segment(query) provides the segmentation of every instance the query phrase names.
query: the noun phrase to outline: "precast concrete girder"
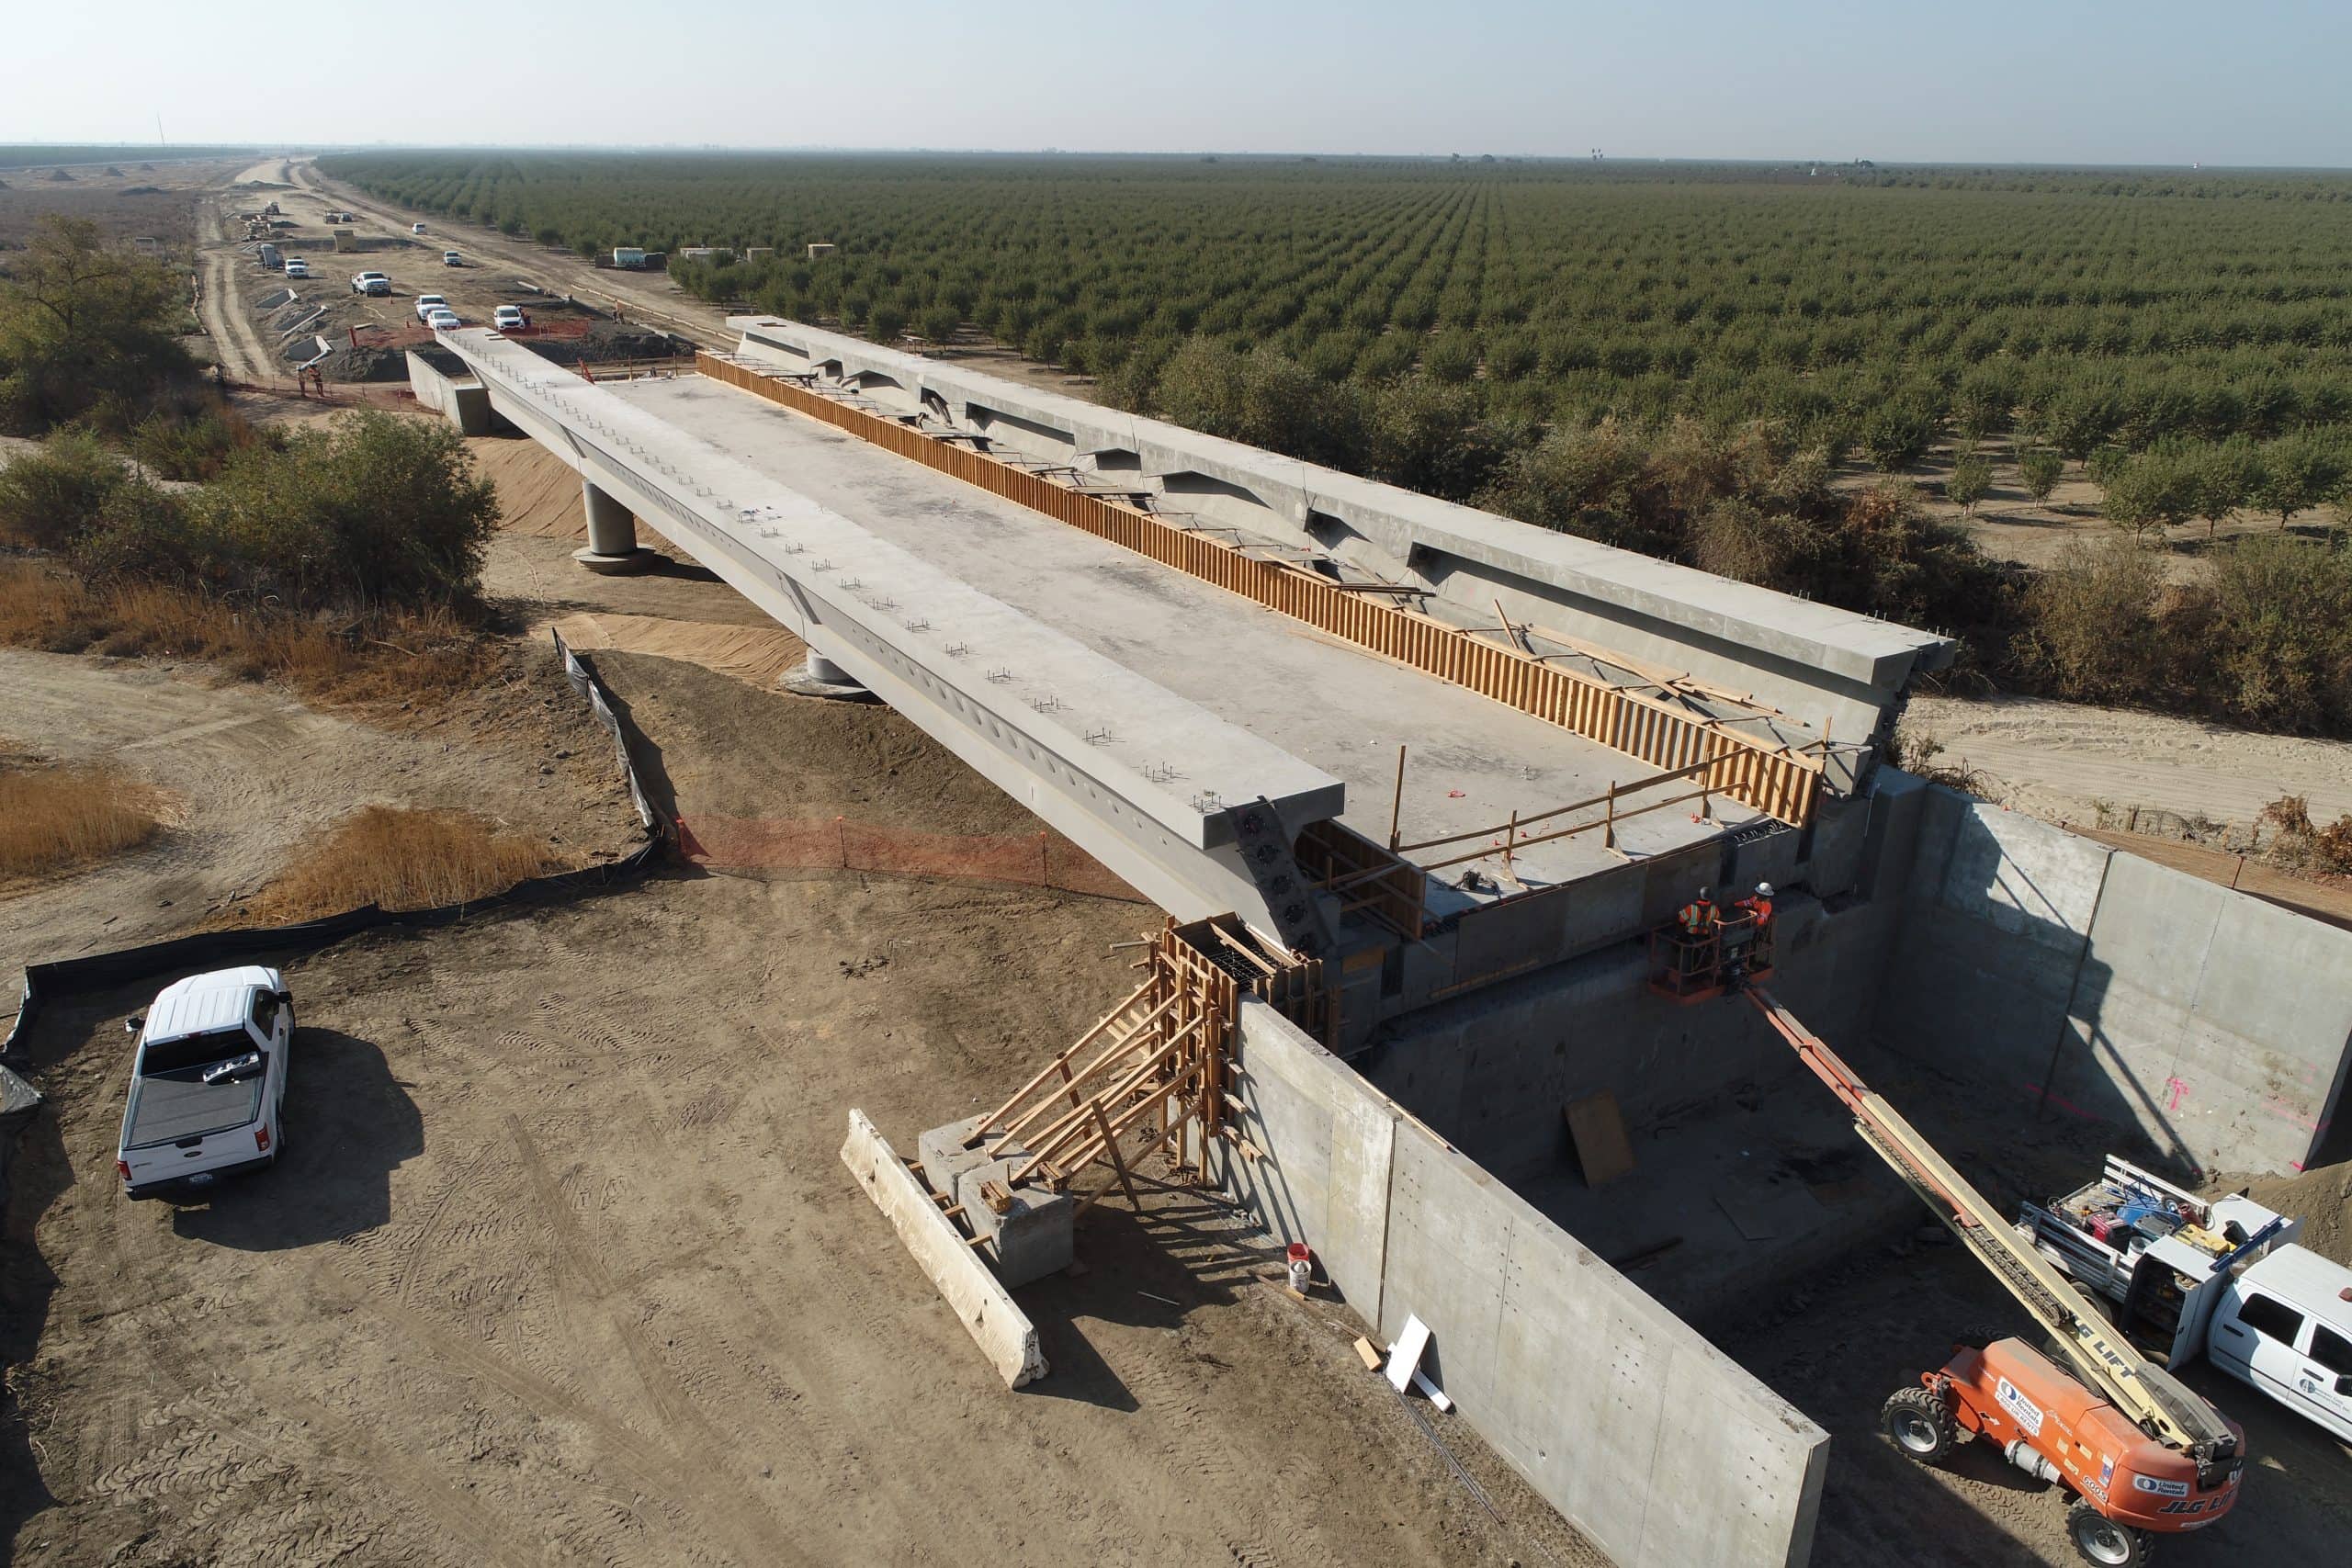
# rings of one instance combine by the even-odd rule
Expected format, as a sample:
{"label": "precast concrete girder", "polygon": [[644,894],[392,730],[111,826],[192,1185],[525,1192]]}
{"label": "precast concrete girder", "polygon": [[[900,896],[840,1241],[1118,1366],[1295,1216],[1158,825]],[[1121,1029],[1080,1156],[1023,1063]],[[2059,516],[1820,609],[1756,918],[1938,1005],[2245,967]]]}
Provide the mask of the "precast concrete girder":
{"label": "precast concrete girder", "polygon": [[[924,405],[944,405],[967,425],[1030,457],[1065,463],[1110,448],[1137,454],[1139,478],[1158,481],[1217,520],[1311,547],[1310,514],[1319,513],[1349,529],[1346,558],[1377,575],[1423,588],[1459,609],[1485,617],[1498,602],[1515,621],[1583,639],[1623,657],[1754,698],[1823,736],[1860,743],[1889,728],[1915,673],[1949,664],[1957,646],[1951,639],[1609,547],[987,374],[961,364],[932,360],[774,317],[732,317],[745,360],[794,372],[887,377]],[[1833,784],[1858,788],[1857,750],[1839,751]]]}
{"label": "precast concrete girder", "polygon": [[1329,773],[1220,718],[754,470],[703,438],[479,328],[441,334],[481,379],[499,413],[573,464],[587,484],[714,572],[806,641],[816,655],[898,710],[1161,908],[1186,919],[1235,909],[1269,935],[1279,930],[1235,844],[1227,807],[1265,798],[1294,829],[1340,814],[1344,786]]}

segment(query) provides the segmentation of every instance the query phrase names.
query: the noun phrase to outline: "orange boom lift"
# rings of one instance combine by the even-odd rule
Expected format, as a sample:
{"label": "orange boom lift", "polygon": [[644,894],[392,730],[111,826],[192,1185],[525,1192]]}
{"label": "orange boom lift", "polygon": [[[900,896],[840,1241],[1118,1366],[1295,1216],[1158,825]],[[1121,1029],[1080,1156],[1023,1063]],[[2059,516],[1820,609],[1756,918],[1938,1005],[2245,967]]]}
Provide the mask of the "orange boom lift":
{"label": "orange boom lift", "polygon": [[2221,1518],[2236,1503],[2243,1461],[2244,1430],[2164,1369],[2147,1361],[2099,1311],[1836,1054],[1755,980],[1756,970],[1736,960],[1704,976],[1674,972],[1657,976],[1657,988],[1679,997],[1733,994],[1745,996],[1854,1116],[1858,1133],[2050,1334],[2072,1371],[2015,1337],[1960,1348],[1943,1367],[1892,1395],[1882,1409],[1882,1427],[1905,1453],[1934,1464],[1971,1437],[1991,1442],[2014,1465],[2074,1495],[2066,1525],[2079,1554],[2104,1568],[2128,1568],[2146,1561],[2152,1536],[2197,1530]]}

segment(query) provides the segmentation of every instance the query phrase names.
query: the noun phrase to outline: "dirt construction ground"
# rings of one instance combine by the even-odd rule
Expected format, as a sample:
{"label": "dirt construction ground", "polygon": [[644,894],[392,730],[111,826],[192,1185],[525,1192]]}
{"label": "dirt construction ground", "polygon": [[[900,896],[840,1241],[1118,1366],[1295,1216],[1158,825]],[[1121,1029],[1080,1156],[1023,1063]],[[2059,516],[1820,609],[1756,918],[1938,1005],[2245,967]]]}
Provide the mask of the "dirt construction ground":
{"label": "dirt construction ground", "polygon": [[[187,1206],[122,1201],[111,1167],[125,1073],[123,1021],[153,987],[56,1004],[34,1032],[28,1074],[51,1100],[19,1148],[0,1269],[0,1358],[10,1365],[0,1437],[0,1537],[23,1564],[483,1563],[1600,1563],[1455,1417],[1427,1416],[1493,1509],[1349,1345],[1362,1325],[1336,1301],[1296,1302],[1260,1276],[1275,1266],[1263,1239],[1198,1192],[1146,1182],[1141,1215],[1114,1196],[1081,1228],[1081,1272],[1024,1288],[1053,1374],[1009,1395],[838,1158],[848,1106],[862,1106],[897,1141],[1001,1094],[1122,994],[1143,908],[1046,891],[825,873],[730,879],[679,869],[572,906],[427,933],[375,935],[281,960],[300,1009],[284,1164]],[[917,825],[1035,825],[884,708],[812,703],[647,654],[601,654],[619,705],[644,725],[654,785],[667,807],[854,811]],[[587,609],[727,623],[732,594],[687,570],[629,581],[580,574],[560,540],[506,536],[492,575],[525,625]],[[106,898],[50,904],[25,943],[71,952]],[[193,686],[232,733],[253,693]]]}
{"label": "dirt construction ground", "polygon": [[1112,994],[1125,971],[1104,944],[1134,923],[1132,908],[928,883],[679,878],[533,919],[354,942],[287,966],[302,1014],[288,1108],[288,1163],[193,1209],[122,1201],[111,1176],[128,992],[45,1027],[40,1081],[57,1105],[19,1167],[17,1214],[37,1229],[11,1248],[9,1321],[48,1324],[15,1388],[31,1450],[8,1456],[18,1563],[537,1562],[1499,1562],[1534,1551],[1480,1513],[1385,1389],[1356,1366],[1338,1308],[1300,1305],[1253,1276],[1264,1248],[1189,1192],[1157,1193],[1145,1219],[1102,1204],[1080,1243],[1090,1273],[1025,1291],[1055,1371],[1034,1393],[1007,1394],[836,1157],[850,1103],[903,1137],[998,1090]]}

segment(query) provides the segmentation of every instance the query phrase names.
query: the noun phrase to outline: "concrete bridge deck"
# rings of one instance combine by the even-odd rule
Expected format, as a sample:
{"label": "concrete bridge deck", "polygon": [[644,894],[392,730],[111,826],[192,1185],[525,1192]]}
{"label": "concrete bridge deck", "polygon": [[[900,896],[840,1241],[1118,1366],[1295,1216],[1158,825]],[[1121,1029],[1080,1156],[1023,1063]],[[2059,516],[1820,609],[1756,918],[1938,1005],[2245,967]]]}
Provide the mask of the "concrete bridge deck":
{"label": "concrete bridge deck", "polygon": [[[1368,839],[1387,842],[1399,743],[1410,748],[1399,818],[1408,842],[1445,838],[1532,815],[1646,776],[1645,765],[1566,730],[1323,635],[1306,625],[714,379],[683,377],[602,384],[603,390],[692,439],[708,444],[773,480],[1136,675],[1343,784],[1339,819]],[[1514,856],[1518,875],[1530,886],[1569,881],[1756,819],[1748,809],[1724,799],[1711,824],[1692,823],[1689,808],[1634,818],[1617,834],[1620,853],[1604,849],[1599,833],[1539,844]],[[1019,689],[1034,694],[1046,683],[1093,728],[1186,775],[1208,776],[1201,758],[1171,749],[1140,712],[1128,716],[1074,677],[1067,687],[1015,675]],[[1423,862],[1445,861],[1483,847],[1480,839],[1421,852]],[[1476,900],[1432,888],[1432,912]]]}
{"label": "concrete bridge deck", "polygon": [[[764,321],[708,373],[592,383],[482,328],[438,333],[439,368],[411,355],[419,397],[474,429],[499,414],[581,472],[594,566],[628,566],[640,520],[807,640],[811,653],[891,704],[1169,912],[1188,919],[1232,909],[1291,946],[1351,953],[1411,938],[1402,968],[1350,966],[1351,987],[1379,987],[1384,1012],[1623,934],[1720,874],[1794,878],[1826,852],[1833,889],[1848,874],[1863,816],[1847,809],[1912,670],[1939,641],[1722,580],[1277,458],[1148,422],[1132,421],[1130,463],[1104,434],[1069,435],[1008,386],[894,355],[888,373],[818,357],[843,339]],[[1608,891],[1504,914],[1517,896],[1601,884]],[[1798,828],[1761,855],[1733,845],[1739,829]],[[1293,468],[1315,481],[1293,508],[1265,502]],[[1518,553],[1471,548],[1463,515]],[[1502,861],[1507,822],[1543,819]],[[1388,858],[1392,821],[1422,876]],[[1368,898],[1371,928],[1345,916]],[[1453,923],[1481,918],[1476,942]]]}

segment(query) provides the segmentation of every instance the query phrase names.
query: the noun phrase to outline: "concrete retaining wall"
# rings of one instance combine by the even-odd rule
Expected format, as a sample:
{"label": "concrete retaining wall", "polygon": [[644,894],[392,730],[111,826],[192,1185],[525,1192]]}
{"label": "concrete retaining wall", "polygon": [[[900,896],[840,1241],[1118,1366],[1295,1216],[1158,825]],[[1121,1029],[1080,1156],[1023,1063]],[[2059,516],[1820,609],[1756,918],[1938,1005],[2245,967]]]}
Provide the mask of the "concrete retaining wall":
{"label": "concrete retaining wall", "polygon": [[[1789,1050],[1744,1006],[1675,1003],[1651,993],[1646,944],[1622,942],[1604,951],[1475,992],[1391,1023],[1385,1039],[1357,1063],[1372,1081],[1507,1179],[1555,1169],[1570,1156],[1560,1108],[1568,1101],[1602,1089],[1611,1092],[1632,1125],[1640,1125],[1679,1104],[1720,1094],[1738,1084],[1777,1078],[1792,1069]],[[1851,1041],[1863,1036],[1893,928],[1883,907],[1857,908],[1834,916],[1808,898],[1782,901],[1773,989],[1827,1039]]]}
{"label": "concrete retaining wall", "polygon": [[[422,405],[441,412],[468,435],[489,434],[494,419],[488,391],[479,381],[462,374],[449,374],[415,351],[410,351],[405,355],[411,389]],[[461,367],[453,356],[447,356]]]}
{"label": "concrete retaining wall", "polygon": [[1242,1131],[1267,1157],[1251,1162],[1223,1147],[1216,1159],[1221,1185],[1250,1203],[1276,1236],[1307,1241],[1352,1306],[1391,1340],[1411,1314],[1433,1330],[1431,1371],[1473,1426],[1573,1524],[1626,1568],[1802,1564],[1808,1557],[1827,1455],[1827,1435],[1602,1261],[1261,1003],[1244,1001],[1238,1070]]}
{"label": "concrete retaining wall", "polygon": [[1873,1033],[1885,1047],[1980,1079],[2026,1122],[2047,1113],[2093,1116],[2143,1130],[2177,1164],[2204,1172],[2286,1171],[2344,1155],[2346,1138],[2333,1130],[2352,1047],[2352,934],[1939,787],[1924,795],[1894,951],[1877,999]]}

